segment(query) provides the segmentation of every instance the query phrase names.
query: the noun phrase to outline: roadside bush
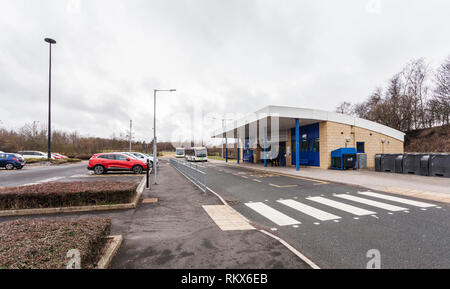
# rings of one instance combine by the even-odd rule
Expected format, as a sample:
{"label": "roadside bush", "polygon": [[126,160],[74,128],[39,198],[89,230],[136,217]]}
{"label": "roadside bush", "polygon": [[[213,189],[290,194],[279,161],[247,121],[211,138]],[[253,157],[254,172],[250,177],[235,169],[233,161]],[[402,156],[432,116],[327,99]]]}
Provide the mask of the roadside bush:
{"label": "roadside bush", "polygon": [[101,181],[99,182],[68,182],[48,183],[28,186],[0,188],[0,210],[14,210],[23,209],[46,208],[84,206],[130,203],[136,193],[137,184],[130,182],[117,182]]}
{"label": "roadside bush", "polygon": [[27,164],[44,163],[50,163],[56,165],[62,164],[71,163],[81,162],[83,160],[74,158],[69,158],[67,159],[27,159],[26,162]]}
{"label": "roadside bush", "polygon": [[68,157],[76,159],[84,160],[88,160],[94,155],[92,154],[72,154],[68,155]]}
{"label": "roadside bush", "polygon": [[110,235],[111,220],[103,218],[89,218],[85,219],[51,220],[53,219],[40,220],[34,219],[12,221],[0,223],[0,269],[65,269],[67,265],[68,260],[66,256],[69,250],[76,249],[80,251],[81,257],[81,269],[94,269],[99,260],[101,252],[107,242],[106,237]]}
{"label": "roadside bush", "polygon": [[43,162],[47,162],[50,160],[46,159],[26,159],[26,163],[29,164],[39,163]]}

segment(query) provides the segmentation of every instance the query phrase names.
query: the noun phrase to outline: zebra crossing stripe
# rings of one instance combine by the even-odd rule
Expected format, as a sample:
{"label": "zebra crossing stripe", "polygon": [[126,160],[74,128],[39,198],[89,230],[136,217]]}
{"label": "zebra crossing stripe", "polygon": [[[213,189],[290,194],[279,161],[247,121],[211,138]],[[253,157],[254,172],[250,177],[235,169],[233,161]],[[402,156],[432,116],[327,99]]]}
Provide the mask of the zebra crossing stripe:
{"label": "zebra crossing stripe", "polygon": [[341,217],[331,214],[326,212],[307,205],[301,203],[294,200],[279,200],[278,202],[289,207],[308,215],[314,218],[318,219],[322,221],[334,220],[341,219]]}
{"label": "zebra crossing stripe", "polygon": [[392,196],[386,195],[370,192],[359,192],[359,194],[372,197],[383,199],[391,201],[405,204],[415,206],[417,207],[424,208],[436,207],[436,205],[428,203],[401,198]]}
{"label": "zebra crossing stripe", "polygon": [[360,208],[350,205],[332,200],[326,198],[320,197],[312,197],[306,199],[328,206],[335,208],[339,210],[347,212],[357,216],[373,215],[377,213],[372,211],[371,211]]}
{"label": "zebra crossing stripe", "polygon": [[376,207],[390,211],[403,211],[408,210],[405,208],[396,206],[385,203],[380,202],[367,199],[358,197],[351,195],[345,194],[341,194],[339,195],[335,195],[335,196],[340,198],[345,199],[356,202],[365,204],[371,206]]}
{"label": "zebra crossing stripe", "polygon": [[276,224],[280,226],[285,226],[302,224],[300,222],[278,211],[263,203],[259,202],[257,203],[246,203],[245,205],[271,221]]}

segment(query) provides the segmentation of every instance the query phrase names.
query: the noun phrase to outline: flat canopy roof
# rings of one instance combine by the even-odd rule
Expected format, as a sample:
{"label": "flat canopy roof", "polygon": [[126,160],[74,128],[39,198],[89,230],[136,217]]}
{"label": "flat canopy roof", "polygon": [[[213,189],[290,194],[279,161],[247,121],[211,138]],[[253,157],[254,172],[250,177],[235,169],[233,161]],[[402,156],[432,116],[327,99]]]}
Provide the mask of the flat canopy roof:
{"label": "flat canopy roof", "polygon": [[231,136],[236,129],[248,129],[249,125],[268,118],[271,117],[278,117],[279,119],[280,130],[295,127],[295,119],[299,119],[301,126],[312,124],[324,121],[326,121],[350,125],[372,131],[394,138],[403,142],[405,135],[403,132],[397,130],[381,124],[349,115],[342,114],[320,110],[302,108],[278,106],[268,106],[264,108],[246,116],[244,118],[232,121],[225,125],[224,129],[220,129],[214,132],[212,138],[224,138],[227,134]]}

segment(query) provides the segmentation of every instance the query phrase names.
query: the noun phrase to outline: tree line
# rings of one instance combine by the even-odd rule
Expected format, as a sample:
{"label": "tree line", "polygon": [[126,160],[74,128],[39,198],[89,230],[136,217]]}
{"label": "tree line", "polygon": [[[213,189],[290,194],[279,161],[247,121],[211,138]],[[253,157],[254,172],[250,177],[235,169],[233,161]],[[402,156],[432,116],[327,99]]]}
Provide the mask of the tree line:
{"label": "tree line", "polygon": [[401,71],[390,78],[385,88],[379,87],[363,102],[361,103],[352,104],[348,102],[343,102],[336,108],[336,112],[346,114],[350,114],[388,126],[404,132],[421,129],[450,124],[450,56],[436,69],[431,69],[429,64],[427,64],[423,58],[410,61]]}
{"label": "tree line", "polygon": [[[80,136],[78,132],[67,132],[55,130],[52,133],[52,151],[74,157],[85,159],[91,157],[94,153],[120,151],[129,151],[129,140],[124,136],[117,137],[113,134],[110,138],[88,137]],[[8,130],[4,128],[0,128],[0,151],[10,152],[14,153],[20,151],[26,150],[47,151],[47,129],[38,126],[36,122],[26,124],[17,130]],[[132,151],[139,151],[145,153],[151,153],[153,150],[153,142],[137,141],[132,141]],[[162,142],[158,144],[158,151],[173,151],[175,150],[171,143]]]}

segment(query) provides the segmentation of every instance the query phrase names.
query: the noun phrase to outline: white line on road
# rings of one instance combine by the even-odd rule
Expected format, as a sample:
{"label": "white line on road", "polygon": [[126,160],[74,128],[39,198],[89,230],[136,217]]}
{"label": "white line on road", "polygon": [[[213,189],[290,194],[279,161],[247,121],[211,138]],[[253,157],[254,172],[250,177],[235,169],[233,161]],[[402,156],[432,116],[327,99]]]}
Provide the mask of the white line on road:
{"label": "white line on road", "polygon": [[297,225],[302,223],[278,211],[263,203],[259,202],[257,203],[246,203],[245,205],[276,224],[280,226]]}
{"label": "white line on road", "polygon": [[55,177],[53,178],[47,179],[39,181],[33,183],[29,183],[22,186],[28,186],[41,184],[51,182],[52,182],[65,178],[63,177]]}
{"label": "white line on road", "polygon": [[428,203],[401,198],[392,196],[386,195],[370,192],[359,192],[359,194],[387,200],[410,205],[422,208],[425,208],[436,207],[436,205]]}
{"label": "white line on road", "polygon": [[374,212],[360,208],[354,206],[339,202],[328,199],[321,197],[313,197],[309,198],[306,199],[329,206],[337,209],[343,211],[359,216],[372,215],[376,214],[376,212]]}
{"label": "white line on road", "polygon": [[364,204],[375,207],[381,208],[390,211],[403,211],[408,209],[404,208],[384,203],[367,199],[345,194],[341,194],[339,195],[334,195],[337,197]]}
{"label": "white line on road", "polygon": [[341,219],[341,217],[331,214],[326,212],[307,205],[301,203],[294,200],[281,200],[283,201],[278,201],[278,202],[294,209],[308,215],[313,217],[322,221]]}

